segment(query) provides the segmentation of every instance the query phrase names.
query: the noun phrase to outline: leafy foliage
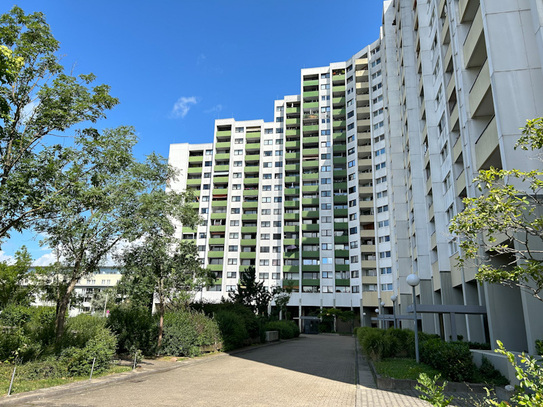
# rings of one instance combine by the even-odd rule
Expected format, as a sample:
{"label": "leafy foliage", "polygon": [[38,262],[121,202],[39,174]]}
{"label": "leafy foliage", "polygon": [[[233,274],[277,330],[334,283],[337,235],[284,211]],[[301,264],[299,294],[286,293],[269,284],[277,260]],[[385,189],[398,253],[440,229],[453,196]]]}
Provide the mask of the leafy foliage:
{"label": "leafy foliage", "polygon": [[430,339],[420,344],[420,355],[421,361],[437,369],[449,380],[457,382],[472,382],[475,376],[476,367],[473,362],[471,353],[467,344],[462,342],[445,342],[439,339]]}
{"label": "leafy foliage", "polygon": [[228,351],[245,346],[246,339],[249,339],[249,334],[243,318],[240,314],[232,311],[224,310],[215,314],[215,318],[218,324],[223,340],[223,346],[224,350]]}
{"label": "leafy foliage", "polygon": [[[211,284],[214,277],[209,270],[202,268],[196,245],[191,241],[184,241],[159,232],[146,235],[143,241],[125,250],[121,258],[123,265],[122,270],[123,276],[120,286],[120,290],[125,290],[130,293],[134,291],[139,292],[144,291],[147,299],[156,295],[159,320],[158,340],[157,347],[160,348],[162,340],[165,309],[167,303],[179,306],[187,305],[195,289]],[[129,294],[129,298],[135,296]]]}
{"label": "leafy foliage", "polygon": [[268,307],[274,295],[265,287],[263,282],[257,280],[256,275],[256,270],[254,266],[249,266],[244,272],[240,273],[240,279],[235,292],[229,294],[230,299],[251,309],[255,314],[262,315],[267,315]]}
{"label": "leafy foliage", "polygon": [[[479,266],[477,278],[482,281],[520,287],[529,292],[536,298],[542,301],[541,291],[543,287],[543,217],[541,211],[543,207],[543,170],[521,171],[516,169],[506,170],[492,168],[481,172],[474,181],[481,192],[480,197],[464,199],[465,209],[452,220],[449,231],[459,237],[462,254],[461,265],[468,259],[477,259],[480,255],[479,250],[482,238],[484,250],[499,261],[493,263],[487,262]],[[517,146],[524,150],[541,150],[543,143],[543,118],[538,118],[527,122]]]}
{"label": "leafy foliage", "polygon": [[188,309],[165,313],[165,319],[163,345],[159,353],[176,356],[186,356],[191,357],[201,355],[203,347],[210,346],[217,347],[221,340],[219,328],[217,322],[201,313]]}
{"label": "leafy foliage", "polygon": [[124,303],[111,308],[107,323],[108,328],[116,335],[118,342],[118,350],[121,354],[130,352],[134,349],[140,349],[145,354],[150,355],[156,353],[156,344],[158,333],[158,323],[156,315],[152,315],[148,308],[129,303]]}
{"label": "leafy foliage", "polygon": [[279,335],[280,339],[290,339],[300,336],[300,331],[298,325],[293,321],[271,321],[266,323],[264,327],[264,331],[279,331]]}
{"label": "leafy foliage", "polygon": [[414,388],[422,393],[419,397],[421,399],[427,401],[434,406],[439,407],[443,407],[447,406],[451,403],[453,399],[452,397],[446,398],[444,395],[444,389],[448,383],[445,380],[441,385],[437,384],[437,383],[441,375],[437,375],[431,378],[425,373],[421,373],[418,379],[418,385]]}
{"label": "leafy foliage", "polygon": [[12,265],[5,262],[0,262],[0,311],[10,304],[19,305],[30,305],[34,291],[34,287],[30,283],[25,284],[25,279],[29,278],[29,270],[31,266],[32,259],[24,246],[15,253],[15,261]]}
{"label": "leafy foliage", "polygon": [[[54,139],[76,125],[81,127],[105,117],[105,112],[117,104],[117,99],[109,95],[109,85],[93,85],[95,78],[93,74],[74,76],[66,74],[58,56],[59,43],[53,36],[42,12],[25,15],[19,7],[14,7],[11,11],[0,16],[0,240],[8,236],[11,230],[20,231],[33,225],[36,220],[56,216],[50,205],[60,192],[64,193],[78,181],[64,173],[69,171],[76,154],[74,147],[61,145]],[[86,137],[93,136],[84,130],[80,133]]]}

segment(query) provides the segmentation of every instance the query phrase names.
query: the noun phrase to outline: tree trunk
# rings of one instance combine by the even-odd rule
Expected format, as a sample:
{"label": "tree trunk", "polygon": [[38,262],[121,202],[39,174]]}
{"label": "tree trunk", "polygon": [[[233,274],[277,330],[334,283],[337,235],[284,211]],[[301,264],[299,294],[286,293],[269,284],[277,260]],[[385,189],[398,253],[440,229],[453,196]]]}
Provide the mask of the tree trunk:
{"label": "tree trunk", "polygon": [[164,304],[162,300],[163,299],[161,299],[158,305],[159,315],[159,323],[158,340],[157,349],[160,349],[162,345],[163,334],[164,318]]}
{"label": "tree trunk", "polygon": [[63,335],[64,331],[64,326],[66,317],[66,313],[68,306],[71,294],[73,291],[78,280],[76,279],[72,279],[67,287],[66,291],[63,296],[59,299],[57,306],[57,311],[55,323],[56,332],[55,343],[59,344]]}

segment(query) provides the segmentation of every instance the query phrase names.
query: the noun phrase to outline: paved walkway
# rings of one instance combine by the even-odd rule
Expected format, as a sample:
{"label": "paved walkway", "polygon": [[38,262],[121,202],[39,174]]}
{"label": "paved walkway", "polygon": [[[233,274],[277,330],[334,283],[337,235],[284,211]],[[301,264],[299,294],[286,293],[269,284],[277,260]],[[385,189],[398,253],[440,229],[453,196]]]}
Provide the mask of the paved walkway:
{"label": "paved walkway", "polygon": [[[414,391],[396,392],[376,389],[369,368],[361,356],[357,362],[354,337],[328,335],[302,336],[298,339],[230,354],[220,354],[178,362],[151,362],[138,372],[95,379],[91,382],[79,383],[0,399],[0,405],[81,407],[86,406],[114,407],[129,406],[345,406],[355,407],[378,406],[429,406],[429,404],[418,399]],[[354,384],[358,375],[359,385]]]}

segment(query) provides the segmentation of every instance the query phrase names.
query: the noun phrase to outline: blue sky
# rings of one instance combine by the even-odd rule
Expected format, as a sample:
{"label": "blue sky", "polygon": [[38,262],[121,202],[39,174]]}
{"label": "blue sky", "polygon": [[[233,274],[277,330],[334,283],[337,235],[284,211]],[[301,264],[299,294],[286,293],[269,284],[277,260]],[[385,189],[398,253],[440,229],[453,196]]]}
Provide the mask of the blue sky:
{"label": "blue sky", "polygon": [[[382,0],[341,0],[337,1],[305,0],[207,0],[160,0],[156,2],[137,0],[96,0],[90,1],[68,0],[22,0],[15,2],[4,0],[0,12],[4,13],[16,4],[26,12],[43,11],[56,38],[60,41],[64,64],[76,74],[94,72],[99,82],[111,85],[111,94],[120,99],[120,104],[111,111],[102,126],[134,125],[139,137],[136,153],[141,158],[153,151],[167,157],[170,144],[180,142],[212,142],[214,119],[234,117],[238,120],[260,119],[273,120],[273,101],[286,95],[298,94],[300,90],[300,69],[327,65],[331,62],[346,60],[359,50],[378,38],[382,12]],[[39,248],[36,238],[27,234],[15,236],[3,244],[0,258],[11,255],[24,243],[36,259],[48,251]]]}

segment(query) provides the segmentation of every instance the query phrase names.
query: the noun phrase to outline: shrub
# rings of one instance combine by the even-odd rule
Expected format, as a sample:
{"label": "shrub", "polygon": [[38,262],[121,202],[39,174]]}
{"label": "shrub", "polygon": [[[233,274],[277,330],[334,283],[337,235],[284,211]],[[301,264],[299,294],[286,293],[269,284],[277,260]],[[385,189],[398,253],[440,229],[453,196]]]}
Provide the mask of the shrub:
{"label": "shrub", "polygon": [[245,342],[249,337],[249,334],[245,325],[244,318],[238,314],[232,311],[225,311],[216,312],[215,317],[218,324],[223,341],[223,346],[226,351],[232,350],[243,346]]}
{"label": "shrub", "polygon": [[43,360],[23,364],[17,366],[17,374],[21,377],[23,377],[28,380],[32,380],[49,379],[60,378],[68,376],[68,372],[66,364],[54,357],[50,357]]}
{"label": "shrub", "polygon": [[166,313],[164,320],[164,330],[162,346],[159,353],[177,356],[185,356],[192,357],[201,354],[201,347],[216,344],[220,341],[220,333],[219,328],[216,322],[202,313],[189,310],[176,310],[178,311]]}
{"label": "shrub", "polygon": [[476,368],[473,362],[471,353],[467,344],[462,342],[445,342],[436,338],[427,340],[420,344],[420,355],[421,361],[433,367],[443,373],[447,380],[458,382],[469,381],[473,381]]}
{"label": "shrub", "polygon": [[279,331],[280,339],[289,339],[297,337],[300,335],[299,327],[295,322],[291,321],[285,321],[272,321],[265,324],[264,329],[266,331]]}
{"label": "shrub", "polygon": [[156,353],[156,349],[158,330],[158,324],[156,315],[152,315],[148,308],[129,304],[122,304],[112,308],[107,319],[107,325],[117,337],[118,341],[118,351],[122,353],[126,353],[130,352],[134,349],[139,349],[145,354],[150,355]]}
{"label": "shrub", "polygon": [[202,311],[207,315],[211,317],[224,311],[233,312],[242,318],[245,327],[247,331],[248,338],[259,339],[262,332],[260,320],[251,309],[240,304],[229,301],[225,301],[220,303],[196,303],[191,305],[191,308]]}
{"label": "shrub", "polygon": [[[110,365],[114,355],[117,343],[114,335],[103,325],[100,329],[96,329],[92,335],[82,347],[72,346],[63,349],[60,356],[60,361],[65,365],[69,374],[74,376],[90,374],[94,358],[96,358],[94,365],[94,371],[98,373],[107,369]],[[82,339],[86,335],[79,335],[78,341]]]}
{"label": "shrub", "polygon": [[356,334],[360,345],[362,345],[362,341],[364,337],[367,333],[371,332],[375,329],[377,329],[378,328],[364,327],[358,327],[356,331]]}
{"label": "shrub", "polygon": [[2,327],[0,338],[0,360],[13,360],[17,358],[24,361],[35,359],[50,351],[55,337],[55,310],[51,307],[37,307],[9,306],[4,309],[0,315],[0,325]]}
{"label": "shrub", "polygon": [[492,364],[484,355],[482,358],[481,366],[479,368],[479,372],[481,376],[481,381],[498,386],[504,386],[510,383]]}
{"label": "shrub", "polygon": [[543,340],[536,340],[535,343],[536,351],[537,355],[543,356]]}

